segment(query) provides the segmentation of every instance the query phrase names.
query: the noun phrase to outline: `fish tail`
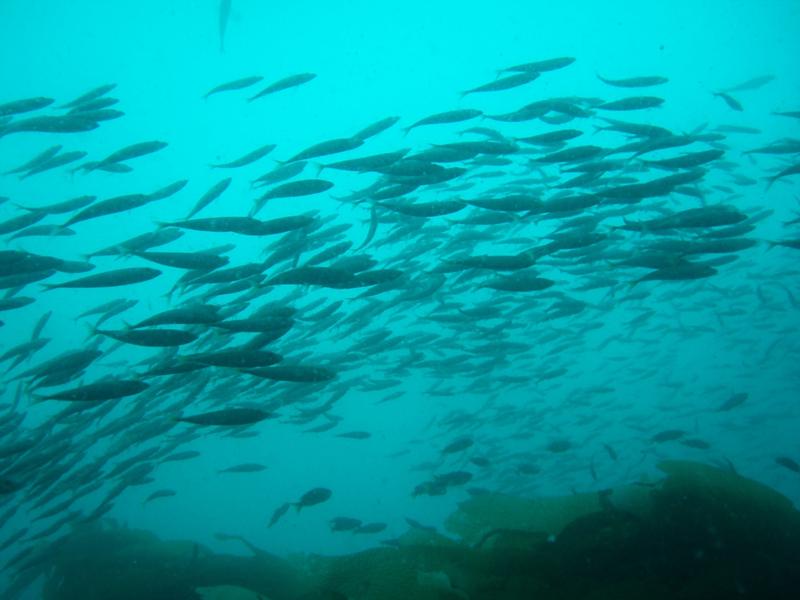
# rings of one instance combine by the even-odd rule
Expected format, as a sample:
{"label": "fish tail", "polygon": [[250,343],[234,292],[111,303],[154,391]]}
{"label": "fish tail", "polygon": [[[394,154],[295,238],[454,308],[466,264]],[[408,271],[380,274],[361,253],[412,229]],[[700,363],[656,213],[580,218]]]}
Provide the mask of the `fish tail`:
{"label": "fish tail", "polygon": [[84,327],[88,330],[88,335],[86,339],[89,340],[100,334],[98,328],[99,324],[84,323]]}

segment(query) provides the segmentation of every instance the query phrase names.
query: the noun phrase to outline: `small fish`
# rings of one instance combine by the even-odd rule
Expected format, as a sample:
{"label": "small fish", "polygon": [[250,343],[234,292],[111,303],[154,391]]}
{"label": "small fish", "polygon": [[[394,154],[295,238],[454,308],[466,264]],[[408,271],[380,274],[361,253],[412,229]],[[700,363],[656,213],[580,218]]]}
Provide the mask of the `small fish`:
{"label": "small fish", "polygon": [[667,430],[654,434],[649,440],[654,443],[661,443],[678,440],[684,436],[685,432],[681,430]]}
{"label": "small fish", "polygon": [[710,444],[700,439],[692,438],[694,439],[683,439],[679,441],[684,446],[696,449],[705,450],[710,449]]}
{"label": "small fish", "polygon": [[775,76],[770,75],[761,76],[755,77],[732,87],[724,89],[722,92],[729,93],[754,90],[758,89],[775,80]]}
{"label": "small fish", "polygon": [[500,91],[506,90],[521,86],[536,80],[539,76],[539,71],[525,71],[515,73],[465,91],[460,94],[461,98],[474,93],[482,93]]}
{"label": "small fish", "polygon": [[647,109],[660,106],[665,102],[662,98],[650,96],[640,96],[638,97],[631,97],[601,104],[596,107],[599,110],[625,111]]}
{"label": "small fish", "polygon": [[293,503],[298,512],[303,508],[312,506],[328,501],[332,495],[332,491],[326,488],[317,487],[310,490],[303,495],[298,502]]}
{"label": "small fish", "polygon": [[203,209],[209,205],[226,191],[232,182],[232,178],[225,178],[214,185],[200,198],[185,218],[186,220],[190,219]]}
{"label": "small fish", "polygon": [[254,150],[235,160],[225,163],[210,164],[210,168],[236,168],[250,164],[266,156],[276,148],[276,144],[268,144]]}
{"label": "small fish", "polygon": [[730,398],[723,403],[717,410],[719,412],[731,410],[743,404],[748,398],[750,394],[741,392],[732,394]]}
{"label": "small fish", "polygon": [[225,47],[224,43],[225,41],[225,35],[230,17],[232,0],[220,0],[218,15],[218,25],[220,49],[220,53],[224,53]]}
{"label": "small fish", "polygon": [[775,459],[775,462],[779,465],[787,469],[796,473],[800,473],[800,465],[794,460],[788,457],[780,456]]}
{"label": "small fish", "polygon": [[403,130],[406,134],[417,127],[429,125],[456,123],[477,118],[483,114],[482,111],[475,109],[460,109],[434,114],[419,120],[407,127]]}
{"label": "small fish", "polygon": [[36,97],[8,102],[0,105],[0,117],[4,117],[37,110],[44,108],[52,104],[54,100],[50,98],[42,97]]}
{"label": "small fish", "polygon": [[573,57],[558,57],[556,58],[548,59],[515,65],[501,70],[500,72],[542,72],[557,70],[569,66],[577,60]]}
{"label": "small fish", "polygon": [[346,517],[337,517],[330,520],[329,523],[331,530],[335,532],[340,531],[351,531],[361,526],[362,525],[362,521],[358,519]]}
{"label": "small fish", "polygon": [[176,418],[177,422],[182,422],[205,426],[237,426],[253,424],[264,420],[273,417],[274,414],[258,409],[248,408],[228,408],[194,415],[189,415]]}
{"label": "small fish", "polygon": [[287,502],[282,505],[275,510],[267,527],[271,527],[276,524],[281,517],[286,513],[291,506],[291,503]]}
{"label": "small fish", "polygon": [[316,78],[316,74],[312,73],[302,73],[300,74],[292,75],[277,81],[271,84],[247,100],[250,102],[276,92],[299,86],[309,82]]}
{"label": "small fish", "polygon": [[251,473],[260,472],[265,470],[268,468],[264,465],[259,463],[245,463],[237,465],[216,471],[221,474],[224,473]]}
{"label": "small fish", "polygon": [[371,433],[364,431],[354,431],[352,432],[348,432],[339,434],[338,433],[336,437],[360,440],[367,439],[371,437]]}
{"label": "small fish", "polygon": [[361,525],[354,529],[353,532],[355,534],[374,534],[379,533],[383,531],[387,528],[387,524],[380,522],[374,522]]}
{"label": "small fish", "polygon": [[52,400],[83,402],[100,402],[108,400],[117,399],[137,394],[147,389],[150,385],[137,380],[117,380],[111,379],[81,386],[45,396],[38,396],[37,399],[41,401]]}
{"label": "small fish", "polygon": [[452,442],[442,449],[441,454],[450,454],[454,453],[461,452],[471,447],[474,443],[473,439],[469,437],[464,437],[456,440]]}
{"label": "small fish", "polygon": [[614,80],[605,78],[597,74],[598,79],[607,84],[616,87],[630,88],[647,87],[655,86],[664,84],[668,82],[668,78],[660,76],[640,76]]}
{"label": "small fish", "polygon": [[256,84],[263,80],[263,76],[249,76],[224,83],[216,86],[207,92],[202,98],[206,99],[213,95],[224,92],[238,90],[246,88]]}
{"label": "small fish", "polygon": [[743,111],[743,107],[741,103],[729,94],[725,92],[719,91],[721,92],[713,92],[713,96],[723,99],[728,106],[732,109],[739,112]]}
{"label": "small fish", "polygon": [[154,492],[149,495],[143,502],[143,504],[149,503],[150,501],[161,498],[173,497],[177,494],[174,490],[168,489],[162,489]]}
{"label": "small fish", "polygon": [[604,449],[605,449],[609,456],[613,461],[617,461],[618,459],[618,455],[614,448],[607,444],[603,444]]}
{"label": "small fish", "polygon": [[114,287],[135,284],[150,280],[158,276],[162,273],[160,270],[149,268],[123,268],[55,284],[43,284],[47,290],[63,288],[91,288]]}

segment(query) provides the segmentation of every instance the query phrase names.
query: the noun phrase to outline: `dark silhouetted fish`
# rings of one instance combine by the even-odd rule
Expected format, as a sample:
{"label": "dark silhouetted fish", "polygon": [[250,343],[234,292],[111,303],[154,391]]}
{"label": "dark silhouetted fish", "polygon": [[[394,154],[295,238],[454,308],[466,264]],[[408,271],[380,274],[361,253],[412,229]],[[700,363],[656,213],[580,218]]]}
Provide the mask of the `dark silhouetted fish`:
{"label": "dark silhouetted fish", "polygon": [[228,408],[215,411],[179,417],[175,420],[182,422],[205,426],[242,426],[257,423],[274,416],[273,414],[259,409],[249,408]]}
{"label": "dark silhouetted fish", "polygon": [[247,100],[250,102],[270,94],[302,85],[313,80],[316,76],[316,74],[310,73],[302,73],[300,74],[292,75],[277,81],[271,84]]}

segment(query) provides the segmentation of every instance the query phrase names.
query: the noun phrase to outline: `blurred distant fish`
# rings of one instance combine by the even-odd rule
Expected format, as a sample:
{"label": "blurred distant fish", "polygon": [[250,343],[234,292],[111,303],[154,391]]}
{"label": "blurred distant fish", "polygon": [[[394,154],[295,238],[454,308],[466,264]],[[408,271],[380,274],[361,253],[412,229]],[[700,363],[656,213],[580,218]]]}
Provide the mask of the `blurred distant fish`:
{"label": "blurred distant fish", "polygon": [[780,456],[775,459],[775,462],[779,465],[787,469],[796,473],[800,473],[800,465],[794,460],[788,457]]}
{"label": "blurred distant fish", "polygon": [[732,394],[730,398],[723,403],[717,410],[720,411],[728,411],[741,405],[746,401],[749,395],[746,393],[741,392]]}
{"label": "blurred distant fish", "polygon": [[224,49],[225,36],[230,16],[232,0],[220,0],[219,8],[218,21],[219,32],[220,52],[224,53],[225,47]]}
{"label": "blurred distant fish", "polygon": [[718,97],[725,101],[726,104],[732,109],[739,112],[743,112],[743,107],[741,103],[728,93],[723,91],[718,92],[712,92],[715,97]]}
{"label": "blurred distant fish", "polygon": [[219,470],[218,473],[251,473],[260,472],[265,470],[268,468],[264,465],[259,463],[243,463],[223,469]]}
{"label": "blurred distant fish", "polygon": [[161,489],[163,490],[158,490],[150,494],[143,502],[143,505],[151,501],[160,498],[164,498],[176,496],[176,492],[174,490],[166,489]]}

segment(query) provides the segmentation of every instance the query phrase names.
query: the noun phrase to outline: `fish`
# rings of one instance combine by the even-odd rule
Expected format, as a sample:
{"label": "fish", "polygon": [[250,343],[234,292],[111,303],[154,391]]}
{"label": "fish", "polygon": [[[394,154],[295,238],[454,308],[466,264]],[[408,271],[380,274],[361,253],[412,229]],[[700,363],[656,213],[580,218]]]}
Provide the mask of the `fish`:
{"label": "fish", "polygon": [[362,525],[362,521],[358,519],[347,517],[337,517],[330,520],[329,525],[332,532],[346,531],[351,531],[355,530]]}
{"label": "fish", "polygon": [[743,111],[743,107],[741,103],[727,92],[722,91],[718,92],[712,92],[713,96],[720,98],[732,109],[739,112]]}
{"label": "fish", "polygon": [[603,103],[595,107],[600,110],[622,111],[639,110],[659,107],[664,103],[664,99],[658,97],[648,96],[640,96],[624,98],[619,100]]}
{"label": "fish", "polygon": [[156,499],[163,498],[173,497],[177,495],[176,491],[169,489],[161,489],[151,493],[143,502],[144,505]]}
{"label": "fish", "polygon": [[759,89],[765,85],[775,80],[775,76],[771,75],[766,75],[762,76],[758,76],[723,90],[726,93],[732,93]]}
{"label": "fish", "polygon": [[330,369],[324,367],[300,365],[280,365],[254,369],[245,369],[245,372],[258,377],[268,379],[279,381],[286,381],[302,383],[317,382],[326,382],[336,378],[336,373]]}
{"label": "fish", "polygon": [[162,274],[161,270],[145,267],[138,267],[134,268],[126,268],[113,270],[63,282],[54,284],[43,284],[47,290],[66,288],[92,288],[115,287],[135,284],[144,282],[155,278]]}
{"label": "fish", "polygon": [[783,456],[775,458],[775,463],[795,473],[800,474],[800,465],[796,461],[791,458]]}
{"label": "fish", "polygon": [[24,210],[32,212],[42,213],[46,215],[59,214],[79,210],[91,204],[96,200],[96,196],[90,195],[83,195],[67,200],[39,207],[18,206]]}
{"label": "fish", "polygon": [[45,97],[33,97],[7,102],[0,105],[0,117],[11,116],[42,109],[53,104],[54,99]]}
{"label": "fish", "polygon": [[257,75],[240,78],[220,84],[212,88],[204,94],[203,99],[207,99],[213,95],[230,91],[236,91],[250,87],[262,81],[264,76]]}
{"label": "fish", "polygon": [[61,144],[56,144],[45,149],[24,163],[3,173],[3,174],[8,175],[20,173],[26,171],[28,171],[46,163],[60,152],[63,147]]}
{"label": "fish", "polygon": [[607,79],[597,74],[598,79],[604,83],[616,87],[630,88],[649,87],[661,85],[668,83],[668,78],[661,76],[640,76],[621,79]]}
{"label": "fish", "polygon": [[271,527],[276,524],[279,520],[288,510],[292,504],[288,502],[278,507],[274,512],[269,522],[268,527]]}
{"label": "fish", "polygon": [[220,0],[218,11],[218,23],[219,43],[220,53],[224,53],[225,49],[225,36],[229,22],[232,4],[232,0]]}
{"label": "fish", "polygon": [[458,123],[474,119],[483,115],[483,112],[477,109],[458,109],[434,114],[419,120],[413,123],[402,130],[406,134],[418,127],[432,125]]}
{"label": "fish", "polygon": [[240,426],[254,424],[273,417],[274,414],[260,409],[240,407],[233,407],[224,409],[191,415],[176,417],[177,422],[187,423],[204,426]]}
{"label": "fish", "polygon": [[301,161],[305,161],[309,159],[344,152],[355,149],[364,144],[364,140],[357,137],[351,137],[349,138],[338,138],[318,143],[311,146],[294,155],[285,162],[290,163]]}
{"label": "fish", "polygon": [[784,177],[792,175],[796,175],[800,174],[800,163],[796,163],[787,167],[776,174],[772,176],[767,179],[767,189],[769,189],[775,182]]}
{"label": "fish", "polygon": [[110,379],[84,385],[52,394],[36,396],[37,401],[54,400],[76,402],[101,402],[118,399],[138,394],[149,388],[149,384],[138,380]]}
{"label": "fish", "polygon": [[169,143],[161,141],[156,140],[152,141],[141,142],[127,146],[110,154],[106,157],[97,162],[91,163],[84,166],[84,171],[91,171],[99,169],[103,169],[110,165],[126,161],[157,152],[167,147]]}
{"label": "fish", "polygon": [[28,132],[51,133],[59,133],[64,134],[91,131],[99,126],[98,119],[94,118],[92,113],[82,113],[82,114],[59,116],[38,116],[13,121],[0,128],[0,137],[15,133]]}
{"label": "fish", "polygon": [[220,474],[227,473],[251,473],[260,472],[265,470],[268,468],[264,465],[259,463],[244,463],[236,465],[219,470],[216,472]]}
{"label": "fish", "polygon": [[341,433],[336,435],[336,437],[350,439],[362,440],[371,438],[371,433],[364,431],[350,431],[352,432]]}
{"label": "fish", "polygon": [[292,503],[298,513],[303,508],[317,505],[328,501],[332,495],[332,491],[326,488],[318,487],[310,490],[302,495],[298,502]]}
{"label": "fish", "polygon": [[210,188],[197,202],[189,212],[185,218],[186,220],[190,219],[221,196],[228,188],[232,182],[232,178],[228,177],[219,181]]}
{"label": "fish", "polygon": [[162,265],[176,268],[203,271],[207,271],[216,269],[225,265],[230,261],[227,257],[199,252],[162,252],[141,251],[132,253],[137,257]]}
{"label": "fish", "polygon": [[297,162],[281,165],[257,178],[251,182],[251,187],[260,187],[281,182],[294,177],[302,172],[307,164],[307,161],[297,161]]}
{"label": "fish", "polygon": [[502,69],[501,72],[538,72],[538,73],[562,69],[574,63],[576,59],[573,57],[556,57],[558,58],[547,59],[520,64]]}
{"label": "fish", "polygon": [[72,152],[64,152],[27,170],[23,175],[20,175],[20,179],[26,179],[31,176],[58,168],[81,159],[85,157],[88,153],[81,150],[77,150]]}
{"label": "fish", "polygon": [[301,73],[299,74],[291,75],[272,83],[253,96],[248,99],[248,103],[267,95],[302,85],[311,81],[316,78],[316,74],[312,73]]}
{"label": "fish", "polygon": [[212,168],[237,168],[251,164],[271,153],[277,146],[274,144],[267,144],[252,151],[235,160],[225,163],[214,163],[209,166]]}
{"label": "fish", "polygon": [[179,346],[191,343],[197,340],[198,336],[192,332],[174,329],[140,329],[118,330],[104,330],[96,327],[92,329],[93,333],[109,337],[123,343],[147,347],[170,347]]}
{"label": "fish", "polygon": [[731,410],[743,404],[748,398],[750,394],[743,392],[739,392],[731,395],[729,399],[724,402],[717,410],[718,412],[722,412]]}
{"label": "fish", "polygon": [[523,71],[499,78],[493,81],[461,92],[459,97],[463,98],[469,94],[502,91],[522,86],[535,80],[539,77],[539,71]]}
{"label": "fish", "polygon": [[685,432],[681,430],[665,430],[655,434],[651,437],[650,441],[654,443],[661,443],[678,440],[682,438],[685,434]]}
{"label": "fish", "polygon": [[251,217],[257,214],[269,200],[279,198],[300,197],[318,194],[329,190],[333,187],[333,183],[329,181],[320,179],[307,179],[293,181],[281,184],[269,190],[256,200],[250,215]]}
{"label": "fish", "polygon": [[86,104],[91,102],[106,95],[115,89],[118,84],[103,84],[88,91],[71,101],[61,105],[60,108],[73,108],[86,105]]}
{"label": "fish", "polygon": [[442,454],[450,454],[464,451],[472,446],[474,442],[472,438],[466,437],[455,440],[442,449]]}
{"label": "fish", "polygon": [[182,360],[192,363],[199,363],[204,365],[244,369],[248,368],[263,367],[274,365],[282,360],[282,356],[274,352],[245,347],[239,348],[229,348],[216,351],[199,353],[183,356]]}
{"label": "fish", "polygon": [[400,121],[401,117],[397,116],[391,116],[379,120],[365,127],[354,135],[353,137],[366,141],[366,140],[375,136],[390,128]]}
{"label": "fish", "polygon": [[226,233],[235,233],[243,235],[257,236],[272,235],[284,233],[305,227],[314,222],[313,217],[301,215],[277,218],[266,221],[262,221],[248,217],[222,217],[191,219],[162,223],[162,227],[173,227],[207,232]]}
{"label": "fish", "polygon": [[387,528],[387,524],[380,522],[375,522],[373,523],[368,523],[360,525],[352,530],[354,534],[374,534],[379,533],[383,531]]}

